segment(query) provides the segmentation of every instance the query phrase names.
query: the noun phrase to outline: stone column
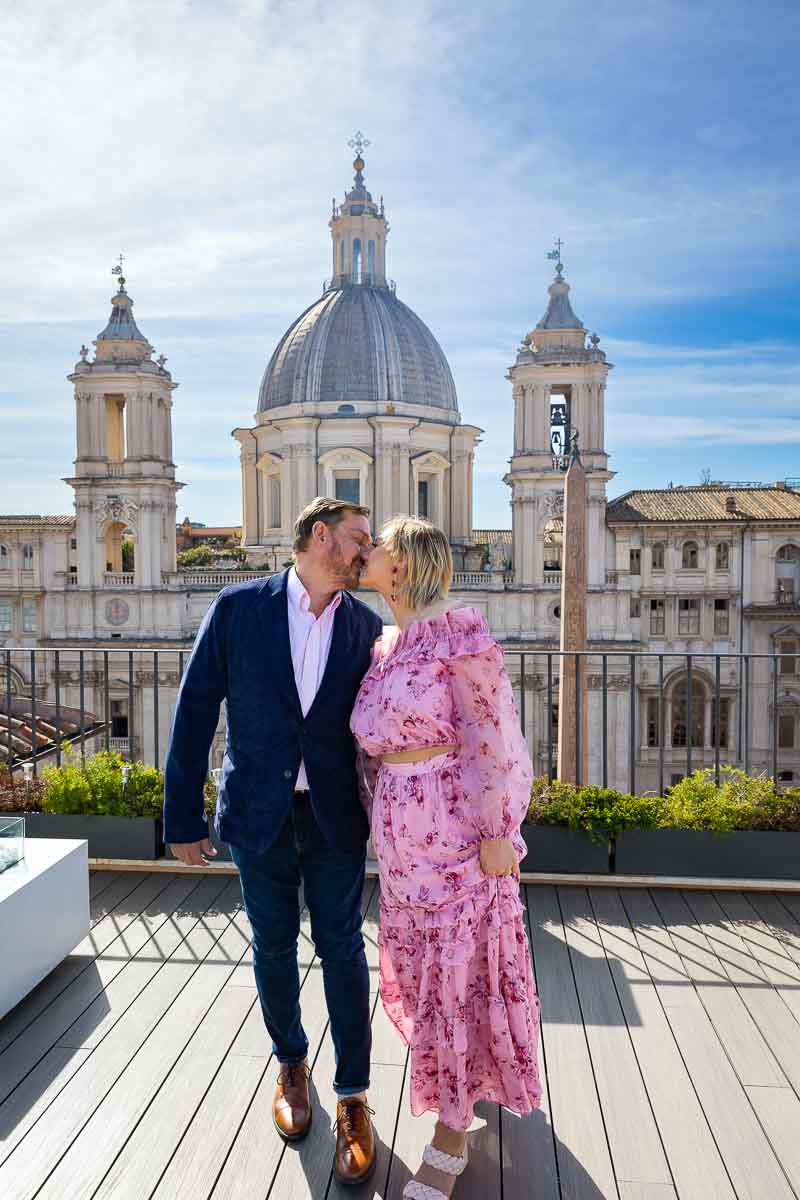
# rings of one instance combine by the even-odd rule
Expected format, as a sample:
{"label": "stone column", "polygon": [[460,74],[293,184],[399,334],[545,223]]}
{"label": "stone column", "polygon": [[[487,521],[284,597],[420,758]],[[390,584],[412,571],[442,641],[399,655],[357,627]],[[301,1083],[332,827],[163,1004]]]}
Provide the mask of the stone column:
{"label": "stone column", "polygon": [[575,783],[587,783],[586,658],[575,659],[574,652],[586,650],[587,628],[586,476],[579,456],[575,454],[567,472],[565,482],[561,606],[561,653],[559,692],[558,775],[560,780]]}
{"label": "stone column", "polygon": [[524,385],[517,384],[513,386],[512,394],[514,405],[514,444],[515,452],[519,452],[523,449],[524,443],[524,419],[525,389]]}
{"label": "stone column", "polygon": [[533,397],[532,401],[533,413],[533,449],[539,452],[549,452],[550,447],[549,432],[549,401],[546,394],[546,385],[538,384],[533,387]]}

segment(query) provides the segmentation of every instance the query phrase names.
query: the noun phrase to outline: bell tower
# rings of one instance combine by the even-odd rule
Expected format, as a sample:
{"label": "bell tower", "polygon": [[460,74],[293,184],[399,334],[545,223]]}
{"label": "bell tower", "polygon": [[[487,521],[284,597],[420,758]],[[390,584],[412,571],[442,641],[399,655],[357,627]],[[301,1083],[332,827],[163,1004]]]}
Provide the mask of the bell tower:
{"label": "bell tower", "polygon": [[77,519],[78,569],[78,588],[122,587],[160,589],[163,575],[176,570],[176,493],[182,485],[176,481],[172,455],[171,394],[177,386],[167,369],[164,355],[152,361],[153,349],[136,325],[121,263],[112,270],[118,285],[107,325],[94,341],[95,355],[91,362],[86,345],[68,380],[74,385],[76,416],[76,455],[74,476],[64,480],[74,488]]}
{"label": "bell tower", "polygon": [[506,377],[511,381],[514,410],[514,452],[505,482],[511,487],[515,578],[517,586],[536,588],[560,585],[564,469],[577,434],[586,478],[589,586],[599,586],[605,582],[605,509],[607,481],[612,478],[604,445],[604,406],[607,375],[612,366],[599,346],[597,334],[587,339],[587,330],[572,309],[561,256],[561,239],[547,257],[556,261],[556,275],[549,288],[549,300],[544,315],[533,330],[526,334]]}

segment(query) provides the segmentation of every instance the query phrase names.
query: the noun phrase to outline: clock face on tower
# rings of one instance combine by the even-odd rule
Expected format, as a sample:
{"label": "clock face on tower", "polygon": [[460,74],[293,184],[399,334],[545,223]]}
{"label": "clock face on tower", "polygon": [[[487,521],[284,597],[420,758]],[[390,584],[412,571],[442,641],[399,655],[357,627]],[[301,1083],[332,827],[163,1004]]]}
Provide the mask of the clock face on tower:
{"label": "clock face on tower", "polygon": [[126,623],[130,614],[130,609],[128,604],[121,598],[109,599],[105,606],[105,616],[108,623],[114,626],[118,626]]}

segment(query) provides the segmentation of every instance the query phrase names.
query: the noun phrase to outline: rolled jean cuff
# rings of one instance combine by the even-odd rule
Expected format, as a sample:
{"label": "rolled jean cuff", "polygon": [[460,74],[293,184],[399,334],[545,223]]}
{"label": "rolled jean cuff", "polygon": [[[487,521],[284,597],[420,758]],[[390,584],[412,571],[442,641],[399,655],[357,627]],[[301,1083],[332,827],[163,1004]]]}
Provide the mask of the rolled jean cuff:
{"label": "rolled jean cuff", "polygon": [[350,1096],[358,1095],[367,1091],[369,1087],[369,1081],[366,1084],[360,1087],[334,1088],[335,1094],[341,1098],[346,1098]]}

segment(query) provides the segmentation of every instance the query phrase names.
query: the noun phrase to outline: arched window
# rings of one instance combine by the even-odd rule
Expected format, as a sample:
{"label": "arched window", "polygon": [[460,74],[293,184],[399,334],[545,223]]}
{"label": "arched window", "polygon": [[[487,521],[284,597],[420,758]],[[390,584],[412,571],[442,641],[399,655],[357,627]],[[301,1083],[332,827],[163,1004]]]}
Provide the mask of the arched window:
{"label": "arched window", "polygon": [[345,249],[344,240],[342,239],[339,243],[339,249],[340,253],[339,258],[339,267],[340,273],[344,273],[345,265]]}
{"label": "arched window", "polygon": [[653,543],[651,554],[652,570],[657,571],[664,571],[664,558],[665,550],[664,543]]}
{"label": "arched window", "polygon": [[[686,747],[689,724],[688,684],[686,679],[682,679],[676,685],[672,693],[672,735],[671,742],[673,747]],[[705,689],[695,678],[692,682],[692,710],[691,714],[692,746],[696,748],[702,748],[705,740]]]}
{"label": "arched window", "polygon": [[373,282],[375,274],[375,244],[373,240],[368,241],[367,260],[367,273],[369,282]]}
{"label": "arched window", "polygon": [[25,544],[22,549],[23,567],[24,570],[32,570],[34,563],[34,552],[32,544]]}
{"label": "arched window", "polygon": [[10,557],[8,549],[4,544],[0,544],[0,570],[5,570],[9,568],[10,562]]}
{"label": "arched window", "polygon": [[696,569],[699,565],[699,552],[697,543],[693,541],[688,541],[683,544],[682,551],[682,568],[687,569]]}
{"label": "arched window", "polygon": [[362,244],[360,238],[355,238],[353,242],[353,253],[352,276],[352,281],[360,284],[362,276]]}
{"label": "arched window", "polygon": [[784,545],[777,551],[777,561],[782,562],[793,562],[797,561],[798,555],[798,548],[792,545]]}
{"label": "arched window", "polygon": [[559,517],[553,517],[545,524],[543,532],[544,550],[544,571],[560,571],[562,563],[563,525],[563,519]]}
{"label": "arched window", "polygon": [[716,544],[715,553],[715,569],[718,571],[727,571],[729,568],[729,545],[726,541]]}

